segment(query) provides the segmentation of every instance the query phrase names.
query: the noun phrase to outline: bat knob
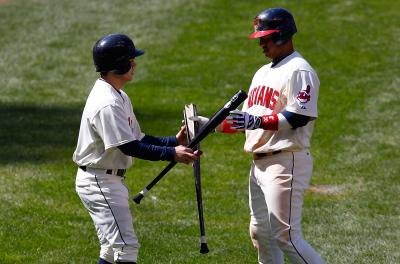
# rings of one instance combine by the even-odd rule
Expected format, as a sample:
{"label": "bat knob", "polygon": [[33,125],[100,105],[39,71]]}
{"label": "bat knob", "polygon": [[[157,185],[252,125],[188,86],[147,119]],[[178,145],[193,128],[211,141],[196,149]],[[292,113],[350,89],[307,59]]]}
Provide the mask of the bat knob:
{"label": "bat knob", "polygon": [[200,253],[205,254],[209,252],[209,250],[207,244],[208,243],[201,243]]}
{"label": "bat knob", "polygon": [[140,202],[144,196],[142,193],[140,193],[136,195],[133,199],[133,200],[136,204],[140,204]]}

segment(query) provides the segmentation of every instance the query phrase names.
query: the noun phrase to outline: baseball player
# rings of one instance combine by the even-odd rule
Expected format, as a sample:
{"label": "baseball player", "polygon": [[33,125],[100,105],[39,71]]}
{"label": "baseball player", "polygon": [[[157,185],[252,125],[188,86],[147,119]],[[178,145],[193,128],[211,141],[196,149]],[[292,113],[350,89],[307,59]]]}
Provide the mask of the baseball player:
{"label": "baseball player", "polygon": [[174,161],[188,164],[197,159],[200,154],[183,146],[187,144],[184,126],[180,130],[176,136],[166,137],[156,137],[144,134],[141,130],[132,108],[131,100],[122,89],[125,84],[132,80],[136,67],[135,58],[145,53],[135,47],[133,42],[128,36],[121,34],[112,34],[103,37],[96,42],[93,48],[93,57],[96,71],[100,73],[100,77],[95,83],[87,99],[82,116],[77,146],[72,159],[79,167],[76,177],[76,191],[91,217],[94,223],[100,243],[100,249],[99,264],[116,263],[137,263],[139,244],[133,228],[132,217],[129,207],[128,190],[124,183],[125,170],[132,165],[132,157],[155,161],[160,160]]}
{"label": "baseball player", "polygon": [[[312,158],[309,148],[315,120],[317,116],[317,102],[320,83],[316,73],[307,61],[294,49],[292,37],[297,31],[293,16],[286,10],[282,8],[270,8],[257,15],[254,21],[254,33],[250,34],[250,39],[258,39],[264,55],[273,61],[263,66],[255,73],[248,93],[248,97],[243,104],[242,111],[237,110],[231,111],[229,116],[218,126],[217,131],[227,133],[233,133],[245,130],[246,138],[244,150],[253,155],[249,178],[250,235],[254,245],[258,252],[258,263],[284,263],[284,254],[288,257],[292,263],[303,263],[314,264],[325,263],[320,256],[302,237],[301,224],[301,215],[304,192],[308,188],[313,168]],[[199,117],[195,119],[202,124],[208,121],[206,117]]]}

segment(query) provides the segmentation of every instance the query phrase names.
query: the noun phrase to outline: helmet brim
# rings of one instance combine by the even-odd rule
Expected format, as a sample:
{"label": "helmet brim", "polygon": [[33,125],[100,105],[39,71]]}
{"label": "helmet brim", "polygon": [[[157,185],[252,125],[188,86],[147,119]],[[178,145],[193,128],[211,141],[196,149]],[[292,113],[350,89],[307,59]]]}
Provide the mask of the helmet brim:
{"label": "helmet brim", "polygon": [[254,39],[270,35],[274,33],[281,32],[278,30],[273,29],[275,30],[268,30],[260,31],[256,31],[249,35],[250,40],[251,39]]}
{"label": "helmet brim", "polygon": [[135,52],[134,57],[137,57],[143,55],[145,52],[143,50],[135,49]]}

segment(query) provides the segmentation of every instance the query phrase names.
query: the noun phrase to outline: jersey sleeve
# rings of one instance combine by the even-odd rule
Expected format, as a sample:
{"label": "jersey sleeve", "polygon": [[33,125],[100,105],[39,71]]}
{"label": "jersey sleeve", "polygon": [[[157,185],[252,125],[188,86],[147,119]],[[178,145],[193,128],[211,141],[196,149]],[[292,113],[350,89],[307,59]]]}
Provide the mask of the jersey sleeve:
{"label": "jersey sleeve", "polygon": [[317,76],[314,72],[305,70],[300,70],[294,72],[292,76],[288,81],[288,92],[287,96],[288,100],[285,110],[302,115],[313,117],[318,117],[317,106],[319,87],[319,81]]}
{"label": "jersey sleeve", "polygon": [[113,105],[108,105],[100,110],[95,116],[92,122],[92,124],[100,137],[103,141],[105,149],[107,149],[121,145],[136,139],[130,127],[128,118],[121,107]]}

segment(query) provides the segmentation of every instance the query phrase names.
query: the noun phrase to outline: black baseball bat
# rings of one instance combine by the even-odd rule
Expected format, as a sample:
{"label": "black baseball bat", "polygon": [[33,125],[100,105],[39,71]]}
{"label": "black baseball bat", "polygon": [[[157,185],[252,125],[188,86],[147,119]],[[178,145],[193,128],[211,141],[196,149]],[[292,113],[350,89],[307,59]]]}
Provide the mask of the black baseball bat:
{"label": "black baseball bat", "polygon": [[[205,225],[203,211],[203,202],[202,195],[201,178],[200,157],[193,162],[193,171],[195,187],[197,204],[198,214],[200,233],[200,253],[205,254],[209,252],[209,249],[207,244],[207,240],[205,232]],[[192,138],[191,139],[191,134],[189,131],[189,124],[186,123],[188,119],[185,110],[184,112],[184,117],[185,123],[187,130],[187,141],[190,142]],[[193,122],[194,126],[194,135],[198,134],[199,128],[199,122]],[[193,107],[193,116],[197,116],[197,110],[194,104]],[[197,144],[192,150],[200,150],[200,144]]]}
{"label": "black baseball bat", "polygon": [[200,162],[201,161],[197,160],[193,163],[193,164],[195,183],[196,194],[198,211],[199,222],[200,232],[200,253],[205,254],[209,252],[207,241],[205,233],[205,226],[203,212],[202,188],[201,185],[200,163]]}
{"label": "black baseball bat", "polygon": [[[201,128],[199,132],[188,145],[188,148],[192,148],[194,147],[209,134],[214,131],[217,126],[229,115],[229,112],[237,108],[247,97],[246,92],[240,90],[217,112],[213,115],[205,125]],[[165,174],[175,166],[177,162],[172,160],[146,187],[133,198],[133,201],[138,204],[139,204],[141,200],[148,191],[163,178]]]}

